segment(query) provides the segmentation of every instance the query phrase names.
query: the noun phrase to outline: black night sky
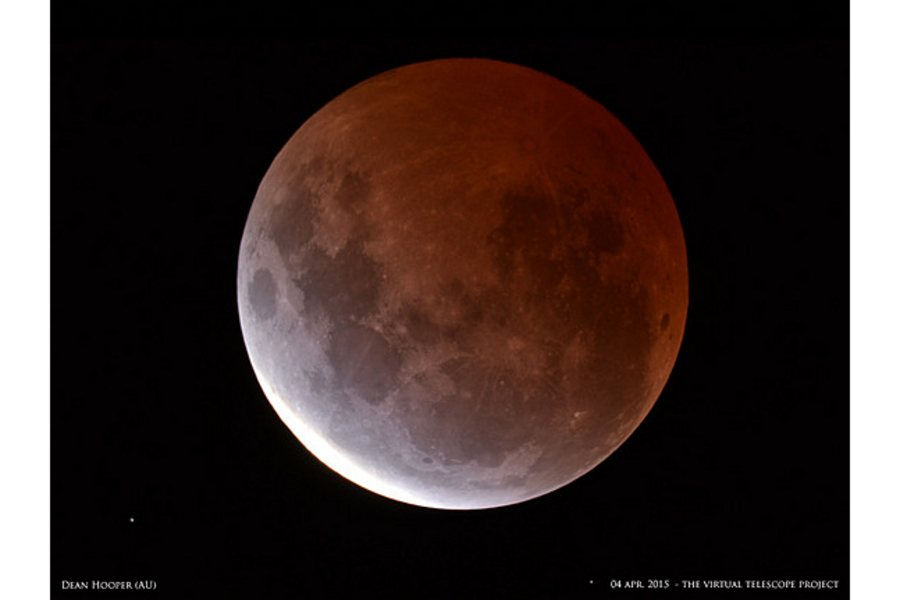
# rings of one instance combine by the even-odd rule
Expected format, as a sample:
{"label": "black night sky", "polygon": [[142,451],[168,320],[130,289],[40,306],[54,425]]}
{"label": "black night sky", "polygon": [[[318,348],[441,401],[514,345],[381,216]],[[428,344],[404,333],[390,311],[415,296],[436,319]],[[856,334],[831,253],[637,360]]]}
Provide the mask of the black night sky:
{"label": "black night sky", "polygon": [[[51,47],[51,411],[51,583],[53,598],[99,594],[61,590],[62,581],[155,580],[157,598],[334,598],[354,596],[413,598],[634,598],[639,592],[609,589],[611,579],[669,580],[671,588],[653,597],[756,598],[754,592],[687,592],[674,584],[693,579],[839,579],[843,588],[814,597],[846,597],[849,580],[849,38],[845,25],[802,30],[673,31],[665,35],[516,36],[316,37],[126,31],[121,35],[65,22],[57,12]],[[688,248],[691,294],[686,335],[670,382],[646,420],[620,449],[588,475],[557,492],[516,506],[473,512],[438,511],[404,505],[372,494],[334,474],[305,450],[272,411],[250,367],[238,322],[235,282],[239,241],[255,189],[278,150],[312,113],[347,88],[385,70],[420,60],[477,55],[526,65],[568,82],[603,104],[629,128],[658,166],[677,204]]]}

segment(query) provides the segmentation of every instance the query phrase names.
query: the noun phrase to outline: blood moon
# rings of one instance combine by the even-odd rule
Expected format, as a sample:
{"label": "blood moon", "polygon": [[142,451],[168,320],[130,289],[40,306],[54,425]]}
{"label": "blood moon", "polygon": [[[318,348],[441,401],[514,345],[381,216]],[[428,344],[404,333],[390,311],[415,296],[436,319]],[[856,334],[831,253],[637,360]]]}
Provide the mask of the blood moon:
{"label": "blood moon", "polygon": [[302,443],[332,469],[373,492],[411,504],[456,509],[495,507],[525,501],[566,485],[599,464],[633,432],[654,404],[671,371],[683,336],[688,302],[686,251],[676,208],[664,182],[644,150],[622,124],[596,101],[551,76],[517,65],[482,59],[446,59],[414,64],[382,73],[344,92],[308,119],[278,154],[258,188],[241,241],[237,281],[240,322],[252,366],[272,406]]}

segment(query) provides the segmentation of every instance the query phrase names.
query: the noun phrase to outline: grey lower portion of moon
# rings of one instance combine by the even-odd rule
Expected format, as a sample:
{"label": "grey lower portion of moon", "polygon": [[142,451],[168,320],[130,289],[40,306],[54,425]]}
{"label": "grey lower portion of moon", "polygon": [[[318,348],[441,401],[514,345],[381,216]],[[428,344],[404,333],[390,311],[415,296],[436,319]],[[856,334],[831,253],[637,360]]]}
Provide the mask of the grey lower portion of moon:
{"label": "grey lower portion of moon", "polygon": [[687,272],[684,243],[674,204],[659,173],[629,131],[600,105],[564,83],[528,69],[494,61],[448,60],[409,66],[380,75],[345,92],[306,122],[278,155],[258,189],[242,239],[237,280],[240,320],[251,363],[272,406],[305,446],[332,469],[373,492],[411,504],[456,509],[496,507],[526,501],[562,487],[593,469],[625,441],[652,408],[672,369],[683,334],[687,308]]}

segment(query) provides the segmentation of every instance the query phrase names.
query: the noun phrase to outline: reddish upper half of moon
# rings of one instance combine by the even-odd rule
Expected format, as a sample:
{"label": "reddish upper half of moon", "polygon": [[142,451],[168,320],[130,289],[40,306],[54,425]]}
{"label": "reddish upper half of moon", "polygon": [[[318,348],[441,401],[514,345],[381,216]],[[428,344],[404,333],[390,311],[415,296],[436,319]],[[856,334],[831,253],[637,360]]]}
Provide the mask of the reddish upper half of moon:
{"label": "reddish upper half of moon", "polygon": [[[275,240],[288,263],[313,246],[332,257],[356,240],[398,290],[426,298],[440,298],[452,281],[475,291],[496,286],[547,286],[540,281],[517,282],[514,273],[565,272],[561,265],[578,262],[584,276],[568,284],[596,289],[633,289],[635,297],[642,295],[652,320],[650,369],[658,392],[671,370],[683,333],[687,309],[687,261],[683,235],[675,205],[663,179],[637,140],[609,111],[577,89],[550,76],[528,68],[487,59],[444,59],[405,66],[380,74],[347,90],[312,116],[280,151],[260,186],[247,227]],[[497,246],[507,242],[511,251],[498,261]]]}

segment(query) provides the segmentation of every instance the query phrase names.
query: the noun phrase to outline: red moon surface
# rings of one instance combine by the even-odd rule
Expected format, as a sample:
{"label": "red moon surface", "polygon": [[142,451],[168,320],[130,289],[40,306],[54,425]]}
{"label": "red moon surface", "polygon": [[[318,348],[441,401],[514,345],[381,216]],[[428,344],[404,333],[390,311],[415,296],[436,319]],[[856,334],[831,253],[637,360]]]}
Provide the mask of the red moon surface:
{"label": "red moon surface", "polygon": [[415,505],[451,509],[478,509],[519,503],[557,490],[593,469],[626,440],[650,411],[670,375],[683,337],[688,303],[688,272],[683,233],[672,197],[650,158],[626,128],[601,105],[570,85],[529,68],[486,59],[446,59],[413,64],[382,73],[347,90],[308,119],[278,154],[258,188],[241,241],[237,281],[240,322],[252,366],[270,403],[301,443],[334,471],[377,494]]}

